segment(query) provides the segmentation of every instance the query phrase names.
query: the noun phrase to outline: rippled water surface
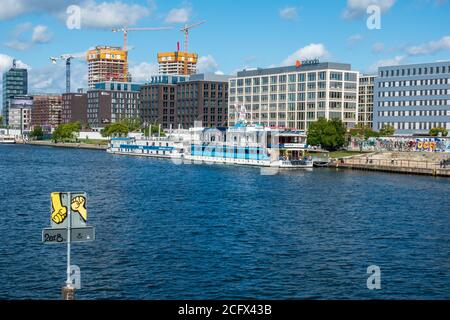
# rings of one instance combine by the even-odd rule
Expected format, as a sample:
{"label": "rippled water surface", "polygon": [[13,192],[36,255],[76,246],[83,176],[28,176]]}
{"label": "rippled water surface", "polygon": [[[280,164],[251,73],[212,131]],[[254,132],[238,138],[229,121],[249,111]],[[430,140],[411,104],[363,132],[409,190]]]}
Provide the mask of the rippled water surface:
{"label": "rippled water surface", "polygon": [[[450,299],[450,179],[319,169],[312,172],[284,172],[275,176],[261,176],[259,169],[243,167],[200,165],[175,165],[169,161],[108,155],[104,152],[0,144],[0,299],[58,299],[65,277],[66,249],[64,245],[49,246],[41,244],[41,230],[50,224],[50,192],[81,190],[88,192],[89,223],[97,228],[97,241],[73,246],[73,263],[81,266],[82,288],[76,296],[80,299],[229,299],[252,298],[277,299],[367,299],[411,298]],[[370,291],[366,288],[367,268],[370,264],[380,266],[382,274],[382,290]]]}

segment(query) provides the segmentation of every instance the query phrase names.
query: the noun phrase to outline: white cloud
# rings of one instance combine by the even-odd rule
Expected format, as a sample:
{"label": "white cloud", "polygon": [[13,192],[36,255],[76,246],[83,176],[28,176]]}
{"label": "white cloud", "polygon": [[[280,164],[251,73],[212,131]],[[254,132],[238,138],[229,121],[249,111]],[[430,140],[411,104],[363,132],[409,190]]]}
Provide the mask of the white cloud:
{"label": "white cloud", "polygon": [[[48,65],[34,69],[34,68],[29,71],[29,93],[58,93],[65,92],[66,86],[66,68],[65,63],[61,61],[54,65],[49,63]],[[80,88],[87,88],[87,64],[82,60],[73,60],[71,66],[71,90],[74,91]]]}
{"label": "white cloud", "polygon": [[407,48],[406,51],[409,55],[413,56],[424,55],[434,54],[440,51],[449,50],[450,50],[450,36],[446,36],[437,41],[433,41],[420,45]]}
{"label": "white cloud", "polygon": [[64,11],[71,4],[78,4],[82,2],[82,0],[19,0],[2,0],[0,8],[0,20],[6,20],[14,18],[23,14],[35,12],[58,13],[56,12]]}
{"label": "white cloud", "polygon": [[329,52],[328,52],[323,44],[314,44],[314,43],[306,46],[300,49],[291,55],[283,61],[282,65],[285,66],[293,65],[295,64],[297,60],[303,60],[316,59],[325,58],[329,56]]}
{"label": "white cloud", "polygon": [[56,15],[65,21],[67,17],[66,9],[71,5],[79,5],[81,9],[81,28],[109,28],[114,27],[135,25],[141,19],[149,15],[154,7],[151,0],[148,2],[148,6],[133,4],[129,4],[123,0],[106,1],[102,0],[97,1],[95,0],[33,0],[1,0],[2,4],[0,7],[0,20],[5,20],[29,13],[48,13]]}
{"label": "white cloud", "polygon": [[282,19],[287,20],[296,20],[298,17],[298,9],[295,7],[286,7],[279,10],[279,15]]}
{"label": "white cloud", "polygon": [[51,39],[53,35],[48,29],[48,27],[44,25],[38,25],[34,27],[32,23],[28,22],[27,23],[23,23],[16,26],[10,35],[10,40],[3,44],[8,47],[16,50],[23,51],[30,49],[34,44],[48,43]]}
{"label": "white cloud", "polygon": [[372,46],[372,53],[376,54],[380,53],[385,50],[385,45],[382,43],[374,43]]}
{"label": "white cloud", "polygon": [[212,55],[206,55],[208,56],[203,56],[198,59],[197,68],[197,73],[214,73],[218,71],[219,67],[218,63],[216,61]]}
{"label": "white cloud", "polygon": [[396,66],[401,64],[405,62],[406,56],[397,56],[391,59],[380,60],[375,63],[369,67],[368,72],[369,73],[377,73],[379,67],[390,66]]}
{"label": "white cloud", "polygon": [[31,43],[29,42],[25,42],[14,39],[15,40],[11,40],[3,44],[7,47],[16,50],[20,51],[24,51],[28,50],[31,46]]}
{"label": "white cloud", "polygon": [[107,28],[124,26],[135,25],[141,19],[149,15],[151,11],[147,8],[140,5],[132,4],[127,4],[120,1],[98,3],[93,0],[87,0],[81,6],[81,28]]}
{"label": "white cloud", "polygon": [[356,34],[351,36],[347,39],[347,43],[351,46],[352,46],[358,42],[362,41],[364,38],[363,36],[359,34]]}
{"label": "white cloud", "polygon": [[38,26],[34,27],[32,35],[32,42],[35,43],[46,43],[50,41],[52,37],[52,34],[48,31],[48,27],[43,25],[36,25]]}
{"label": "white cloud", "polygon": [[141,63],[136,65],[131,66],[130,68],[130,72],[132,76],[132,81],[135,82],[141,83],[146,82],[149,80],[152,75],[157,75],[158,73],[158,65],[156,64],[151,64],[144,62]]}
{"label": "white cloud", "polygon": [[347,0],[347,6],[342,15],[343,19],[352,19],[360,17],[366,14],[367,8],[371,5],[376,5],[380,7],[382,13],[389,11],[395,4],[396,0]]}
{"label": "white cloud", "polygon": [[170,10],[165,20],[165,22],[170,23],[185,23],[189,20],[192,9],[188,7],[184,8],[177,8]]}
{"label": "white cloud", "polygon": [[217,75],[222,75],[226,74],[222,71],[219,70],[214,73]]}
{"label": "white cloud", "polygon": [[[2,54],[0,52],[0,73],[3,73],[11,68],[13,63],[13,57],[9,56],[10,55]],[[29,66],[21,61],[22,60],[17,60],[16,63],[19,68],[29,68]]]}

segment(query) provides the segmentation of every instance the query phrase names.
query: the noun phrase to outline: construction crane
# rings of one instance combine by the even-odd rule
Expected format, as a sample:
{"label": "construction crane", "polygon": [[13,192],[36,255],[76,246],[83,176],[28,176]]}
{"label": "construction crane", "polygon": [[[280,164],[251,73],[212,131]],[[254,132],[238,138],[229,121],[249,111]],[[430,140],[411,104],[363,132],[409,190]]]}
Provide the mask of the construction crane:
{"label": "construction crane", "polygon": [[188,25],[186,24],[180,31],[184,33],[185,37],[184,48],[185,52],[184,67],[184,74],[187,75],[188,75],[188,60],[187,56],[189,52],[188,50],[189,40],[189,30],[193,28],[197,27],[207,22],[205,20],[194,24]]}
{"label": "construction crane", "polygon": [[114,28],[113,27],[112,32],[123,32],[124,36],[124,41],[123,50],[126,51],[127,51],[127,42],[128,32],[141,31],[153,31],[170,30],[174,28],[172,27],[156,27],[150,28],[152,27],[145,28],[147,27],[141,28],[131,28],[124,27],[120,28]]}
{"label": "construction crane", "polygon": [[[170,30],[174,28],[172,27],[153,27],[133,28],[123,27],[121,28],[114,28],[113,27],[112,32],[123,32],[124,38],[123,50],[128,54],[127,42],[128,38],[128,34],[129,32],[140,31],[153,31]],[[128,66],[127,61],[124,70],[124,80],[128,82]]]}
{"label": "construction crane", "polygon": [[71,60],[74,59],[81,57],[77,55],[65,54],[66,55],[62,55],[59,57],[50,57],[50,59],[53,64],[57,64],[58,59],[66,62],[66,93],[70,93],[71,91]]}

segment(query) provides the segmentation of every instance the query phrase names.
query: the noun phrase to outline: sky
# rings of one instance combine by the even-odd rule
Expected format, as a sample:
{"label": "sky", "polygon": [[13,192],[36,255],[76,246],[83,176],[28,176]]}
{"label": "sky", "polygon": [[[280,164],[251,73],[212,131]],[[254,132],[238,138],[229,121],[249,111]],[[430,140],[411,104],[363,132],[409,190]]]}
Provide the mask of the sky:
{"label": "sky", "polygon": [[[13,58],[17,59],[18,65],[29,68],[29,93],[48,93],[65,92],[65,63],[52,64],[49,57],[65,54],[74,54],[80,57],[74,60],[72,66],[72,89],[87,87],[87,65],[83,57],[85,51],[97,45],[122,46],[123,34],[111,32],[111,28],[124,26],[135,27],[173,27],[173,30],[130,32],[128,40],[130,69],[134,81],[144,82],[157,71],[157,53],[161,51],[175,51],[179,40],[182,47],[184,37],[180,29],[183,25],[206,20],[205,24],[191,30],[189,50],[199,54],[199,72],[233,74],[245,68],[262,68],[295,64],[296,60],[315,59],[352,64],[352,68],[363,73],[376,73],[379,66],[435,61],[450,60],[450,0],[281,0],[277,1],[261,0],[45,0],[0,0],[0,73],[10,68]],[[381,12],[379,29],[368,28],[367,21],[372,16],[366,12],[369,5],[377,5]],[[74,4],[80,9],[80,29],[68,28],[67,23],[77,22],[67,10]]]}

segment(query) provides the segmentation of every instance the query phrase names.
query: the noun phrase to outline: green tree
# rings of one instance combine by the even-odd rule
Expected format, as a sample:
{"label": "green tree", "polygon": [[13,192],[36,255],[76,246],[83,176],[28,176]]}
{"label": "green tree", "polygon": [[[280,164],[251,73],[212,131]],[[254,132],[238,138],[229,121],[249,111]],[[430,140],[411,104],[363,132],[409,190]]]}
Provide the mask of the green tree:
{"label": "green tree", "polygon": [[122,136],[127,136],[129,132],[129,128],[125,125],[121,123],[113,123],[115,124],[110,124],[106,125],[104,129],[100,130],[103,137]]}
{"label": "green tree", "polygon": [[37,126],[29,133],[30,138],[34,138],[38,140],[42,140],[44,135],[44,133],[42,127],[38,126]]}
{"label": "green tree", "polygon": [[81,123],[79,122],[71,122],[73,123],[63,124],[59,126],[53,131],[52,135],[52,139],[55,143],[61,141],[65,142],[66,141],[71,141],[76,140],[76,136],[75,134],[79,132],[81,129]]}
{"label": "green tree", "polygon": [[141,120],[138,118],[125,118],[118,122],[121,124],[127,127],[129,132],[133,132],[137,131],[141,128],[142,124]]}
{"label": "green tree", "polygon": [[355,126],[355,128],[350,129],[350,135],[354,137],[358,137],[361,139],[367,140],[368,139],[372,137],[378,137],[379,135],[379,133],[373,130],[372,129],[370,126],[366,126],[362,124],[359,124]]}
{"label": "green tree", "polygon": [[447,137],[448,135],[448,130],[446,128],[442,127],[435,127],[437,128],[432,128],[429,133],[431,137],[432,136],[435,137],[439,136],[440,132],[442,137]]}
{"label": "green tree", "polygon": [[4,125],[3,124],[3,116],[0,115],[0,126]]}
{"label": "green tree", "polygon": [[341,120],[326,120],[325,118],[321,118],[317,121],[312,123],[308,130],[308,135],[307,140],[309,145],[318,146],[320,145],[324,149],[332,151],[336,150],[340,148],[344,145],[346,141],[345,137],[346,133],[346,129]]}
{"label": "green tree", "polygon": [[379,133],[381,137],[386,137],[393,136],[395,133],[395,128],[393,126],[389,125],[385,125],[379,130],[381,131]]}

